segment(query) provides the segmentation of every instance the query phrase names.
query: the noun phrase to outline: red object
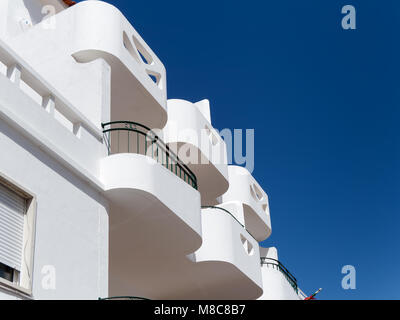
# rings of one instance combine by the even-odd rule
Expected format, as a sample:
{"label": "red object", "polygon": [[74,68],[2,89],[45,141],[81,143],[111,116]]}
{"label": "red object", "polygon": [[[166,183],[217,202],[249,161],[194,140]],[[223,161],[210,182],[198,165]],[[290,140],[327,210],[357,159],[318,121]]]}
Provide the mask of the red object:
{"label": "red object", "polygon": [[319,290],[309,297],[308,297],[303,300],[316,300],[315,296],[320,292],[322,291],[322,288],[319,289]]}
{"label": "red object", "polygon": [[63,0],[64,3],[70,7],[76,4],[76,2],[71,0]]}

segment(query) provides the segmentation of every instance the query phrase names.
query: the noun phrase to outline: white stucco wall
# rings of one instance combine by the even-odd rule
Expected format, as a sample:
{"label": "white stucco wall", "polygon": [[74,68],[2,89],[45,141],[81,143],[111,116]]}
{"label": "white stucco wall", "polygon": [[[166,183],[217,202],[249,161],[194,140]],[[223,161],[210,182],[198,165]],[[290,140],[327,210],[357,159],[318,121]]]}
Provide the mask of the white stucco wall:
{"label": "white stucco wall", "polygon": [[[9,50],[4,42],[0,41],[0,61],[9,66],[9,71],[15,69],[11,66],[17,62],[19,66],[11,77],[7,78],[3,69],[0,75],[0,150],[4,150],[0,159],[0,174],[4,179],[21,187],[34,197],[36,202],[36,221],[34,255],[32,299],[95,299],[108,295],[108,204],[101,194],[102,186],[98,179],[100,169],[98,160],[107,154],[102,139],[101,130],[91,125],[89,120],[53,87],[48,85],[27,63]],[[65,126],[59,118],[44,108],[34,94],[24,84],[23,80],[27,81],[43,94],[55,96],[56,105],[77,121],[84,121],[78,132],[73,132]],[[107,74],[109,70],[103,61],[97,60],[90,64],[97,79],[96,86],[98,92],[107,91]],[[49,289],[41,284],[45,276],[42,272],[46,266],[55,269],[55,289]],[[0,299],[12,299],[19,296],[0,287]],[[94,103],[99,115],[107,110],[107,102],[103,105]],[[19,71],[22,75],[21,80],[17,75]]]}
{"label": "white stucco wall", "polygon": [[[0,171],[2,175],[27,189],[36,197],[37,205],[36,234],[34,260],[33,291],[33,299],[96,299],[107,294],[108,282],[108,218],[106,204],[102,196],[47,155],[3,121],[0,119],[0,150],[8,150],[0,158]],[[56,273],[56,290],[46,290],[42,288],[42,268],[49,265],[54,266]]]}
{"label": "white stucco wall", "polygon": [[98,159],[106,155],[106,150],[101,142],[86,130],[82,127],[80,137],[76,136],[65,127],[54,117],[44,110],[44,108],[33,100],[19,88],[4,76],[0,74],[0,112],[7,113],[11,116],[14,116],[21,126],[32,129],[58,148],[70,158],[95,177],[99,177],[100,173],[100,169]]}

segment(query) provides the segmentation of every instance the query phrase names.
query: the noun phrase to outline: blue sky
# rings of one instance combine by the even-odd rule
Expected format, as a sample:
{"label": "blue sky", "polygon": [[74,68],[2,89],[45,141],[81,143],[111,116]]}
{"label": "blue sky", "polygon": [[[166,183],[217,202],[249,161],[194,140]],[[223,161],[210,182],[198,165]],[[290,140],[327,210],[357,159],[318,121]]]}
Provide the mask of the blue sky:
{"label": "blue sky", "polygon": [[[395,0],[329,1],[314,0],[180,1],[109,1],[119,7],[167,67],[168,97],[196,101],[206,98],[211,100],[213,125],[217,128],[255,129],[255,177],[269,194],[273,234],[263,245],[277,247],[282,261],[297,278],[302,289],[309,294],[322,287],[321,299],[400,299],[400,273],[399,162],[400,48],[400,2]],[[341,27],[341,8],[347,4],[355,5],[357,12],[357,30],[344,31]],[[347,292],[341,288],[341,270],[344,265],[354,265],[357,271],[357,290]]]}

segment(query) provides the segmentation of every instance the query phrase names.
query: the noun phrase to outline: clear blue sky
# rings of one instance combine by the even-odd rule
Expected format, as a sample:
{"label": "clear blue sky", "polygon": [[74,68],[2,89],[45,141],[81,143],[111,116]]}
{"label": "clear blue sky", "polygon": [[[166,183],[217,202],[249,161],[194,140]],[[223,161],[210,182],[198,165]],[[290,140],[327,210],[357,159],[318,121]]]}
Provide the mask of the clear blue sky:
{"label": "clear blue sky", "polygon": [[[273,233],[264,246],[277,246],[281,260],[298,279],[302,289],[309,293],[324,287],[319,299],[400,299],[400,223],[399,174],[400,36],[400,2],[396,0],[321,1],[317,0],[177,1],[145,1],[109,0],[123,12],[167,67],[168,97],[196,101],[206,98],[211,100],[213,124],[215,128],[255,128],[256,135],[255,177],[269,194]],[[341,27],[341,8],[348,3],[357,8],[357,31],[344,31]],[[341,287],[341,267],[350,264],[357,269],[357,290],[345,292]]]}

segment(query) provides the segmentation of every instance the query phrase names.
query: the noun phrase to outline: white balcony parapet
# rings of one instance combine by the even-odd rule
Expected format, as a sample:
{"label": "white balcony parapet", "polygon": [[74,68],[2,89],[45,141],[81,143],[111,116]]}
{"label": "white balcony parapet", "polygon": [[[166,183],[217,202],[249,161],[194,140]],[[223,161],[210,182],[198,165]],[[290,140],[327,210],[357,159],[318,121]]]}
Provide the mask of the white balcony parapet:
{"label": "white balcony parapet", "polygon": [[272,247],[273,248],[260,248],[261,262],[262,267],[261,267],[263,286],[263,294],[258,300],[304,300],[303,293],[298,286],[297,280],[289,271],[278,259],[278,253],[276,248]]}
{"label": "white balcony parapet", "polygon": [[112,99],[111,120],[131,120],[142,123],[152,128],[163,128],[167,120],[166,104],[167,92],[165,67],[155,54],[119,10],[110,4],[100,1],[84,1],[61,13],[71,16],[69,24],[74,24],[74,44],[73,55],[78,62],[88,62],[102,58],[110,64],[112,71],[112,78],[111,82],[112,92],[111,101]]}
{"label": "white balcony parapet", "polygon": [[246,228],[254,237],[258,241],[264,241],[270,236],[272,231],[268,196],[253,177],[248,170],[242,167],[234,166],[229,166],[229,189],[221,198],[223,203],[235,201],[243,203],[243,217]]}
{"label": "white balcony parapet", "polygon": [[302,300],[306,300],[304,299],[308,298],[307,294],[305,294],[299,287],[298,291],[298,295],[301,301]]}
{"label": "white balcony parapet", "polygon": [[220,196],[225,193],[228,188],[228,172],[226,144],[215,129],[211,126],[210,119],[209,101],[205,100],[197,103],[174,99],[176,100],[168,100],[168,121],[166,126],[163,131],[165,142],[176,152],[179,157],[196,175],[198,182],[199,192],[201,193],[202,205],[212,205],[217,203],[216,199]]}

